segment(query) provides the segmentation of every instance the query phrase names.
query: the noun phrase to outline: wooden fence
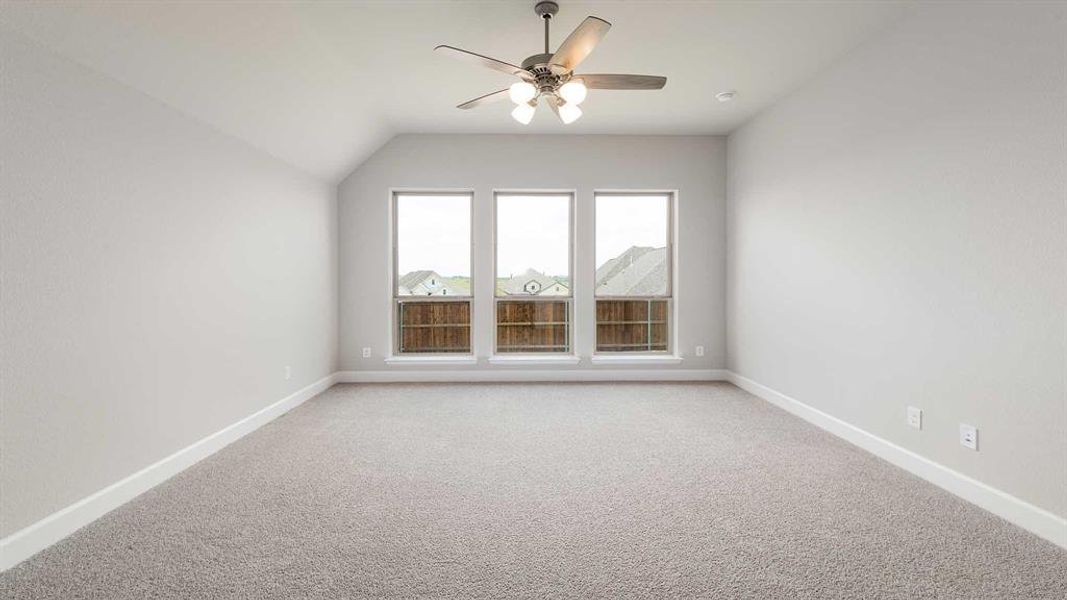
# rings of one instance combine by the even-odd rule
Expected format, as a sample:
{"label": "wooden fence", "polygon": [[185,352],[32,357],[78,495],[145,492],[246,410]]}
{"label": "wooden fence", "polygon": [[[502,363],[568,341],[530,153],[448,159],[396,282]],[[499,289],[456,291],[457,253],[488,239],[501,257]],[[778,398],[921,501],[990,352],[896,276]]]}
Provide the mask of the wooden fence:
{"label": "wooden fence", "polygon": [[634,351],[657,352],[668,351],[668,301],[664,299],[627,299],[623,300],[596,300],[596,320],[597,324],[596,347],[597,352],[617,352]]}
{"label": "wooden fence", "polygon": [[496,305],[497,339],[496,352],[501,353],[540,353],[561,352],[566,353],[570,351],[569,319],[569,300],[529,300],[523,301],[499,300]]}
{"label": "wooden fence", "polygon": [[[553,300],[498,300],[496,307],[496,353],[570,353],[570,299]],[[601,352],[664,352],[668,350],[669,316],[668,299],[613,299],[596,301],[596,351]],[[404,301],[398,303],[399,353],[471,353],[471,304],[470,300],[446,301]]]}
{"label": "wooden fence", "polygon": [[398,303],[398,320],[400,334],[398,348],[399,353],[471,353],[471,304],[469,300],[462,301],[408,301]]}

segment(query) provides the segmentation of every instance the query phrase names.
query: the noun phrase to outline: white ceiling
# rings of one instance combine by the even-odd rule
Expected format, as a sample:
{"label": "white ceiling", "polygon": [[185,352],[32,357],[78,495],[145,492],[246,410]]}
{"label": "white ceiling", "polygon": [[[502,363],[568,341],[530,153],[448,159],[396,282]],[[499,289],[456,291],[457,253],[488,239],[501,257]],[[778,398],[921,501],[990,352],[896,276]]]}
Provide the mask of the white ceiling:
{"label": "white ceiling", "polygon": [[[904,6],[901,2],[560,1],[561,11],[553,21],[552,49],[587,15],[598,15],[614,24],[606,38],[578,70],[665,75],[669,81],[664,91],[590,91],[582,120],[565,127],[542,107],[532,124],[523,128],[509,117],[509,102],[461,112],[455,104],[511,84],[509,76],[434,54],[433,48],[443,42],[515,63],[542,50],[542,26],[529,1],[242,2],[83,2],[5,2],[0,9],[0,25],[141,91],[320,178],[337,182],[395,134],[413,132],[500,133],[722,134],[728,132],[898,17]],[[735,102],[718,103],[713,94],[730,88],[739,91]]]}

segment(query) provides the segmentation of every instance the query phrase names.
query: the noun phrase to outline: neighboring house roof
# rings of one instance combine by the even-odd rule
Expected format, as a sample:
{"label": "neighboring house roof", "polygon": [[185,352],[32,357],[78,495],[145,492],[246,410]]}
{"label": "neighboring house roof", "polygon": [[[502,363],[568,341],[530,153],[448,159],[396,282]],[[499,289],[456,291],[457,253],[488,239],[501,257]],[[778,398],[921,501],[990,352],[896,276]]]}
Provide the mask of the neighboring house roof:
{"label": "neighboring house roof", "polygon": [[431,295],[435,296],[442,295],[450,295],[465,296],[470,294],[469,282],[462,278],[456,279],[444,277],[432,270],[417,270],[402,275],[398,283],[398,294],[402,296],[409,295]]}
{"label": "neighboring house roof", "polygon": [[631,247],[617,257],[609,260],[597,270],[597,284],[596,291],[597,295],[620,296],[647,296],[665,294],[667,287],[667,257],[665,248]]}
{"label": "neighboring house roof", "polygon": [[608,260],[600,267],[596,271],[596,282],[598,286],[613,278],[621,271],[645,254],[653,250],[653,247],[632,246],[622,253],[615,257]]}
{"label": "neighboring house roof", "polygon": [[[544,292],[553,290],[555,286],[559,286],[563,288],[564,292],[556,292],[549,295],[555,295],[565,293],[570,290],[567,283],[546,275],[533,269],[529,269],[520,275],[514,275],[499,286],[506,295],[539,295]],[[530,283],[535,284],[536,291],[532,291],[528,288]]]}
{"label": "neighboring house roof", "polygon": [[[667,289],[668,274],[666,248],[660,248],[633,246],[603,264],[596,272],[596,294],[604,296],[652,296],[664,294]],[[417,270],[402,275],[398,283],[398,294],[403,295],[447,295],[470,296],[469,281],[463,278],[456,279],[443,277],[433,270]],[[570,290],[568,282],[544,274],[534,269],[528,269],[524,272],[497,284],[497,288],[506,295],[524,296],[543,295],[566,295]],[[557,286],[563,290],[555,291]]]}
{"label": "neighboring house roof", "polygon": [[440,280],[440,276],[434,271],[430,270],[417,270],[402,275],[399,281],[399,286],[410,290],[434,276],[438,280]]}

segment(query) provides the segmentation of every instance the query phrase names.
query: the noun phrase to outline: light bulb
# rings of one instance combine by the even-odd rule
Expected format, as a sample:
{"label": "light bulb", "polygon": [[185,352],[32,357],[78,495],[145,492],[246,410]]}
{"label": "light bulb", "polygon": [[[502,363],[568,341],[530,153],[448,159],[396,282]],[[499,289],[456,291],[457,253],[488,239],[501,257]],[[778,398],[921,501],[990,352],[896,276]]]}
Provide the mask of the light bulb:
{"label": "light bulb", "polygon": [[527,103],[537,95],[537,89],[533,84],[523,81],[512,84],[509,88],[509,95],[511,100],[516,104],[521,105]]}
{"label": "light bulb", "polygon": [[568,103],[572,105],[577,105],[584,101],[587,95],[587,89],[581,79],[572,79],[559,88],[559,95]]}
{"label": "light bulb", "polygon": [[558,112],[561,119],[564,124],[569,124],[575,121],[582,116],[582,111],[577,105],[568,103],[560,106],[559,105]]}
{"label": "light bulb", "polygon": [[535,113],[535,106],[525,102],[524,103],[518,104],[511,113],[512,117],[521,124],[525,125],[530,123]]}

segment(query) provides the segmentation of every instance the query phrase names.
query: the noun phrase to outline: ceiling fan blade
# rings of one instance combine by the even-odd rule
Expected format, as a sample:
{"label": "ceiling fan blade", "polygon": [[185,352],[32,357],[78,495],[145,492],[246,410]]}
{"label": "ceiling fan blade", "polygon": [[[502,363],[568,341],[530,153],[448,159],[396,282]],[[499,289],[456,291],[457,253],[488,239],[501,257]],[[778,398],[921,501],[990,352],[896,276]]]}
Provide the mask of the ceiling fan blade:
{"label": "ceiling fan blade", "polygon": [[573,71],[591,52],[606,34],[612,25],[608,22],[595,16],[588,16],[564,41],[557,50],[549,62],[556,68],[552,70],[561,70],[565,73]]}
{"label": "ceiling fan blade", "polygon": [[496,101],[502,100],[509,97],[509,89],[503,89],[473,99],[458,105],[457,108],[464,110],[474,108],[483,104],[490,103]]}
{"label": "ceiling fan blade", "polygon": [[631,74],[576,74],[573,78],[582,80],[586,87],[591,89],[638,90],[655,90],[662,89],[665,85],[668,78],[660,76],[639,75]]}
{"label": "ceiling fan blade", "polygon": [[434,50],[459,59],[522,78],[527,81],[534,81],[533,75],[521,67],[489,57],[446,45],[439,45]]}

